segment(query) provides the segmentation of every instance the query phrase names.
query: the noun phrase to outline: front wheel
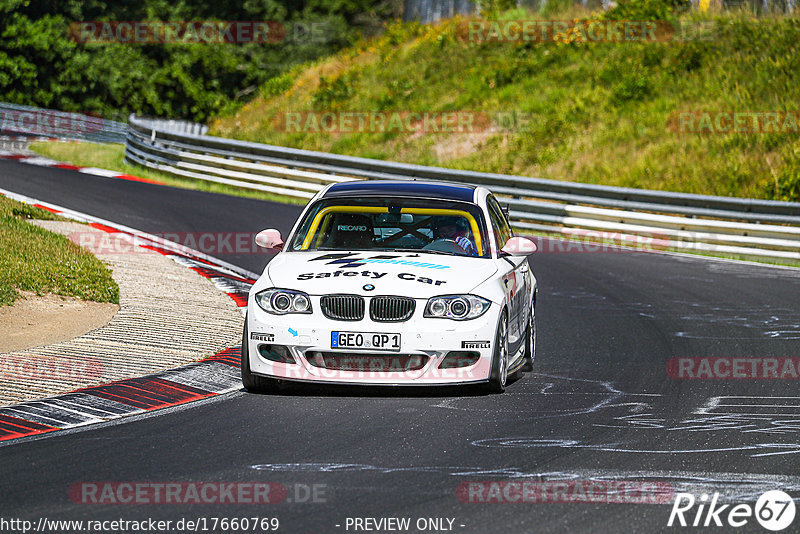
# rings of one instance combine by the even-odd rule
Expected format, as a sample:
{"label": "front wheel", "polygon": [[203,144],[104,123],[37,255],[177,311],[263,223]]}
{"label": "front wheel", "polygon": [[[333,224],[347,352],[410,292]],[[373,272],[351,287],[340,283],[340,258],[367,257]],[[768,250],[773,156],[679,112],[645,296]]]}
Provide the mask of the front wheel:
{"label": "front wheel", "polygon": [[508,319],[504,311],[501,315],[498,325],[495,338],[495,348],[492,361],[492,370],[488,385],[488,391],[495,393],[501,393],[505,391],[508,379],[508,363],[509,358],[508,335]]}

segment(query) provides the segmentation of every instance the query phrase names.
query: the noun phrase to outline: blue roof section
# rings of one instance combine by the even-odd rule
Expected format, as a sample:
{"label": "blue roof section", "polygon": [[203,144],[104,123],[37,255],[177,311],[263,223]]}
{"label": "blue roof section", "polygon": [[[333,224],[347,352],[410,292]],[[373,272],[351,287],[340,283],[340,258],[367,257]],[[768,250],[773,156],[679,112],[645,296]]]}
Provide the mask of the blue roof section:
{"label": "blue roof section", "polygon": [[326,192],[323,198],[353,196],[386,196],[431,198],[469,202],[473,202],[474,194],[476,186],[427,181],[377,181],[363,180],[334,184]]}

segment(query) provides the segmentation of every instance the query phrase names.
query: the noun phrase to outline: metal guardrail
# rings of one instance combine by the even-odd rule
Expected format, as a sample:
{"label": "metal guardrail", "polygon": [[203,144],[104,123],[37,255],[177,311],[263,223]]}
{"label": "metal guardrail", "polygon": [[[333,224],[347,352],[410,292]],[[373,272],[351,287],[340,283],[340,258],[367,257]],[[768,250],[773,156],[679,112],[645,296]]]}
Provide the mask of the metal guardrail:
{"label": "metal guardrail", "polygon": [[467,15],[472,14],[479,10],[480,0],[476,1],[470,0],[403,0],[403,21],[417,20],[423,24],[428,24],[444,18],[452,17],[457,14]]}
{"label": "metal guardrail", "polygon": [[641,243],[641,237],[657,240],[660,247],[783,260],[800,260],[800,203],[688,194],[596,185],[408,164],[288,148],[168,130],[160,122],[131,116],[126,143],[126,161],[179,176],[301,198],[310,198],[327,184],[358,179],[427,179],[480,184],[488,187],[509,205],[512,224],[519,229],[576,235],[585,238],[627,243]]}
{"label": "metal guardrail", "polygon": [[[415,19],[424,24],[430,23],[459,14],[466,15],[477,14],[491,8],[491,3],[486,3],[479,0],[403,0],[403,20],[407,21]],[[708,12],[709,8],[716,9],[744,10],[756,15],[766,15],[778,13],[792,13],[797,8],[797,0],[722,0],[711,2],[707,0],[690,0],[693,8]],[[585,8],[593,10],[601,9],[606,10],[613,6],[612,0],[573,0],[573,4],[580,4]],[[532,12],[541,11],[547,0],[516,0],[516,6],[526,8]]]}
{"label": "metal guardrail", "polygon": [[66,139],[105,143],[109,142],[118,143],[125,142],[127,127],[125,123],[105,119],[96,116],[80,113],[64,112],[21,105],[0,102],[0,135],[7,136],[19,136],[31,138],[45,138]]}
{"label": "metal guardrail", "polygon": [[176,133],[181,133],[199,135],[205,135],[209,129],[208,126],[188,121],[168,119],[158,119],[148,118],[147,122],[150,128],[161,131],[166,131]]}

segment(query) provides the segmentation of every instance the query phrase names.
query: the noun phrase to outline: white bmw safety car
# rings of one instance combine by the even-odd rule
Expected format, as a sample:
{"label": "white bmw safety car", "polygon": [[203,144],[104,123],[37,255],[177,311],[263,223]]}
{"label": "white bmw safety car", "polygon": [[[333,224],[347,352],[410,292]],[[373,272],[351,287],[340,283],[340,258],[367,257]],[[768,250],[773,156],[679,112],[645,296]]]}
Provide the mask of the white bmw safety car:
{"label": "white bmw safety car", "polygon": [[537,249],[527,238],[514,237],[500,204],[487,188],[439,182],[403,181],[354,181],[327,186],[309,202],[285,241],[276,229],[265,230],[256,235],[256,244],[278,252],[250,291],[243,336],[241,370],[243,384],[248,390],[267,391],[286,381],[371,385],[446,385],[484,383],[494,392],[504,391],[510,374],[532,369],[535,351],[535,307],[537,287],[526,257]]}

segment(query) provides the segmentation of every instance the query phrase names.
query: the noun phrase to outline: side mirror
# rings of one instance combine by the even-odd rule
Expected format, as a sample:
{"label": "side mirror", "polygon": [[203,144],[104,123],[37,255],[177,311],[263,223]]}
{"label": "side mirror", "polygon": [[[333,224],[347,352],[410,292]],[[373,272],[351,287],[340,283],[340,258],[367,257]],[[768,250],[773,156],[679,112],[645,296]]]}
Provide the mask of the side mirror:
{"label": "side mirror", "polygon": [[537,246],[533,240],[523,237],[511,237],[502,248],[501,251],[512,256],[526,256],[535,253],[537,249]]}
{"label": "side mirror", "polygon": [[279,230],[274,229],[266,229],[255,235],[255,244],[272,252],[278,252],[283,249],[284,243]]}

